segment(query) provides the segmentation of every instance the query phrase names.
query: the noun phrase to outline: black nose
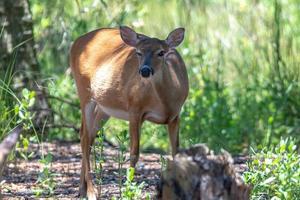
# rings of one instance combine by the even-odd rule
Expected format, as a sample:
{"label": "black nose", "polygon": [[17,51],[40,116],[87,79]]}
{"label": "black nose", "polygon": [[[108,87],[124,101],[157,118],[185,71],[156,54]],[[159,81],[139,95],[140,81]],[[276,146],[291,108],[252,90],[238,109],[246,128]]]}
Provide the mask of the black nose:
{"label": "black nose", "polygon": [[151,73],[153,76],[153,72],[154,73],[152,68],[147,65],[145,65],[143,66],[139,69],[139,73],[140,73],[142,77],[146,78],[150,76]]}

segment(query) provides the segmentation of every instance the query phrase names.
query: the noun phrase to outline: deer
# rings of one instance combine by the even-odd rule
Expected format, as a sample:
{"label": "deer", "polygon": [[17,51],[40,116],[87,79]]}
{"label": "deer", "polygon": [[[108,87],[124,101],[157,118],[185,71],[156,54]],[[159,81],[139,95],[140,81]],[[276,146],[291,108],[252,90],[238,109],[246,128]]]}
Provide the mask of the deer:
{"label": "deer", "polygon": [[80,134],[80,141],[82,153],[80,181],[79,193],[81,197],[86,197],[89,199],[97,199],[98,193],[93,184],[90,172],[90,155],[92,146],[98,130],[100,130],[100,121],[106,121],[111,117],[129,121],[130,155],[129,159],[131,168],[135,166],[139,158],[140,135],[143,122],[147,120],[153,123],[167,125],[167,128],[173,157],[177,152],[179,147],[179,135],[180,111],[188,95],[189,87],[187,71],[184,61],[176,49],[184,39],[185,28],[178,28],[169,33],[165,40],[150,37],[136,32],[131,28],[127,26],[121,26],[117,28],[101,28],[87,33],[81,36],[73,42],[70,51],[70,65],[77,89],[82,116]]}

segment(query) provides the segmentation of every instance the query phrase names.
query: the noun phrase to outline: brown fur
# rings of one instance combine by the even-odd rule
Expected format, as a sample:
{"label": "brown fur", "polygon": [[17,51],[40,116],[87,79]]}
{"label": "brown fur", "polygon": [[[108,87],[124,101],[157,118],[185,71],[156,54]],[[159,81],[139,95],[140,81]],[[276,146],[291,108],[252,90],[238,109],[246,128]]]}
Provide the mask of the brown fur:
{"label": "brown fur", "polygon": [[[143,36],[143,41],[134,48],[125,44],[120,36],[120,29],[98,29],[82,36],[76,40],[72,46],[70,54],[70,61],[72,72],[76,82],[77,89],[80,99],[80,103],[82,114],[81,141],[82,153],[82,167],[80,187],[80,192],[82,196],[86,196],[90,199],[95,199],[97,195],[92,183],[89,173],[90,169],[89,159],[91,146],[93,143],[96,132],[91,127],[96,125],[101,119],[108,119],[109,115],[103,108],[113,109],[113,112],[120,114],[129,121],[131,166],[134,166],[138,160],[139,150],[139,139],[141,124],[146,120],[160,124],[167,124],[172,148],[173,156],[177,152],[178,144],[179,114],[182,106],[188,94],[188,79],[185,65],[182,59],[176,50],[169,48],[165,41]],[[155,72],[150,78],[145,79],[138,73],[139,65],[143,58],[140,61],[136,53],[136,49],[139,51],[153,51],[154,55],[151,61]],[[162,49],[167,52],[163,59],[156,56],[157,51]],[[90,117],[87,117],[87,110],[94,114]]]}

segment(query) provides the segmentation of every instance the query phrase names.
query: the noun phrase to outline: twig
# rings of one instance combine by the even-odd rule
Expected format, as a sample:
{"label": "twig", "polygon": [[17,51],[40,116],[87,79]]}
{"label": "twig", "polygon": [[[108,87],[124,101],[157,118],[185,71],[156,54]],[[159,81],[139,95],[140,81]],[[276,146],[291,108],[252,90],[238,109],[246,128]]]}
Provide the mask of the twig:
{"label": "twig", "polygon": [[73,107],[78,107],[80,106],[72,102],[56,96],[48,95],[47,94],[46,98],[58,100],[59,101],[69,105]]}
{"label": "twig", "polygon": [[72,123],[64,119],[66,118],[61,114],[60,113],[55,111],[55,110],[47,108],[33,108],[29,110],[32,111],[42,111],[40,110],[45,111],[52,112],[53,114],[58,116],[60,117],[60,121],[62,121],[67,124],[72,124]]}
{"label": "twig", "polygon": [[74,125],[70,124],[48,124],[44,126],[47,128],[70,128],[77,132],[79,132],[80,129]]}

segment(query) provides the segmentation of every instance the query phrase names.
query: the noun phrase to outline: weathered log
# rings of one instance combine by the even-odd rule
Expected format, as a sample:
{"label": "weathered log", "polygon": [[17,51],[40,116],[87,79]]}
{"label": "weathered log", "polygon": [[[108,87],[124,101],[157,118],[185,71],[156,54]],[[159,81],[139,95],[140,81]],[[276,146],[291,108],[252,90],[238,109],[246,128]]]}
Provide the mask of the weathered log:
{"label": "weathered log", "polygon": [[162,174],[161,181],[158,190],[157,199],[168,200],[178,200],[180,199],[189,200],[248,200],[250,195],[250,186],[246,185],[239,174],[235,171],[231,155],[225,151],[218,155],[214,155],[205,145],[200,144],[190,148],[190,149],[180,151],[175,157],[174,160],[168,160],[166,169]]}
{"label": "weathered log", "polygon": [[0,179],[1,179],[3,168],[4,168],[7,157],[12,149],[13,149],[15,145],[18,140],[19,136],[23,129],[23,126],[21,125],[19,125],[12,129],[6,138],[1,142],[0,147]]}
{"label": "weathered log", "polygon": [[[7,157],[15,145],[18,140],[19,136],[23,129],[23,125],[21,124],[20,124],[13,129],[12,129],[6,138],[1,142],[0,147],[0,183],[1,181],[2,174],[6,161]],[[0,200],[2,199],[1,191],[1,187],[0,190]]]}

